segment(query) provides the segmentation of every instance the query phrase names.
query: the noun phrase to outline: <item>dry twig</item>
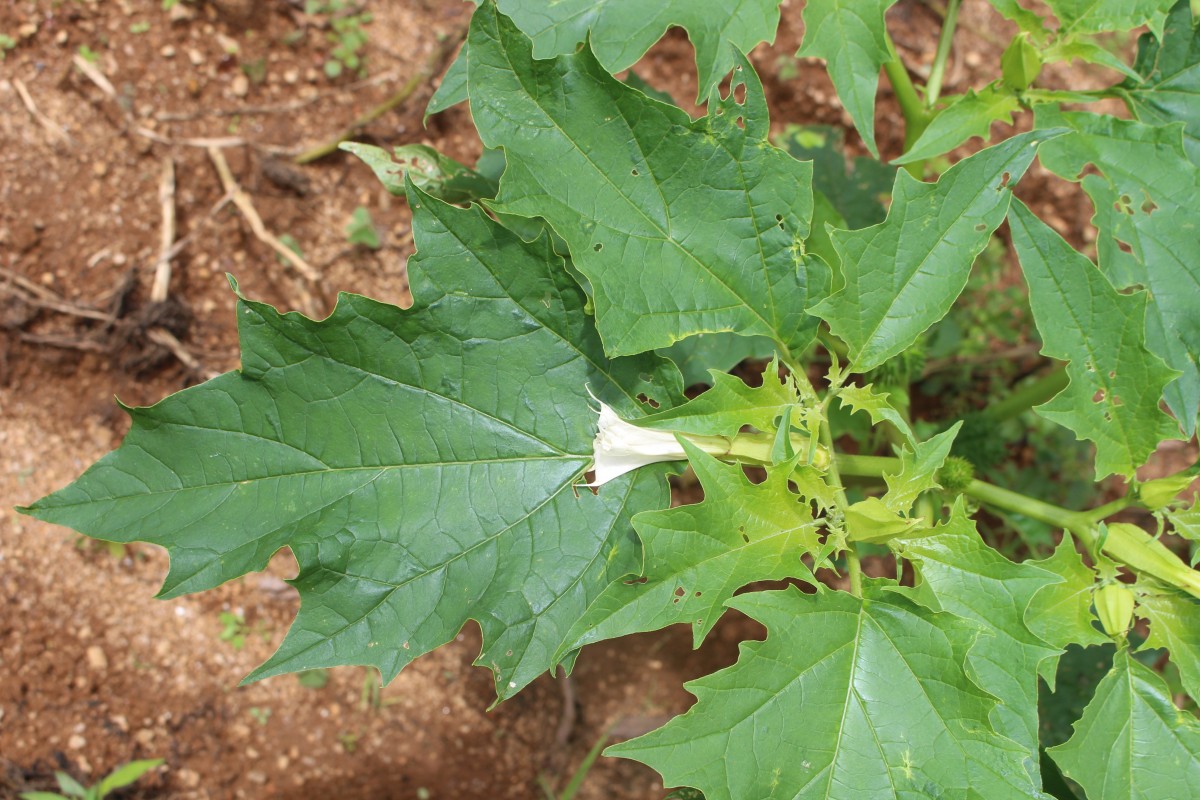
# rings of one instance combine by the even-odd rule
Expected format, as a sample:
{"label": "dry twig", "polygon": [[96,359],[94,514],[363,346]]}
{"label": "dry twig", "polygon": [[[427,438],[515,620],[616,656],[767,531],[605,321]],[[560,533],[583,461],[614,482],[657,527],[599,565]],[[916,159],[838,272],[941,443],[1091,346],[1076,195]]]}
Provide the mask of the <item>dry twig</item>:
{"label": "dry twig", "polygon": [[159,198],[162,215],[162,223],[160,241],[160,255],[155,268],[154,278],[150,294],[150,301],[160,303],[167,299],[171,272],[172,250],[176,235],[175,189],[176,187],[174,161],[169,157],[164,160],[159,189]]}
{"label": "dry twig", "polygon": [[70,143],[70,137],[62,128],[38,109],[25,84],[19,79],[14,78],[12,83],[30,115],[43,127],[52,138],[64,143]]}
{"label": "dry twig", "polygon": [[[323,295],[321,274],[300,255],[287,246],[276,236],[267,230],[250,197],[236,181],[221,150],[211,147],[207,152],[217,171],[225,191],[247,220],[256,238],[265,243],[298,272],[314,289],[318,295]],[[311,314],[319,313],[320,309],[312,295],[304,298],[307,311]]]}
{"label": "dry twig", "polygon": [[46,309],[69,315],[112,323],[116,319],[112,315],[94,308],[70,302],[51,291],[16,273],[0,267],[0,276],[9,284],[11,292],[19,296],[22,301],[32,306]]}

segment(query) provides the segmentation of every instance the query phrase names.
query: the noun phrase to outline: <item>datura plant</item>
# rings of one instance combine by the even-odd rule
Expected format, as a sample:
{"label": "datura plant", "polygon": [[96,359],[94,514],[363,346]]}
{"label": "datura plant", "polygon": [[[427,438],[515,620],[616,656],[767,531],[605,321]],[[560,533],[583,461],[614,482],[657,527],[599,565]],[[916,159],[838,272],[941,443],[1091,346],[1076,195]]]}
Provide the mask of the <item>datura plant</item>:
{"label": "datura plant", "polygon": [[[1141,483],[1137,471],[1164,441],[1195,436],[1200,395],[1200,45],[1193,1],[990,0],[1015,31],[991,82],[952,96],[941,91],[961,3],[948,0],[937,55],[925,81],[915,83],[889,38],[884,15],[894,0],[808,0],[801,56],[821,57],[866,149],[875,154],[875,104],[881,69],[904,119],[904,154],[890,163],[843,157],[832,129],[798,129],[772,141],[763,87],[745,52],[776,34],[781,0],[659,2],[480,0],[464,48],[434,97],[431,113],[466,100],[487,155],[474,169],[426,148],[349,147],[411,205],[416,252],[407,265],[415,304],[406,310],[349,293],[320,322],[238,295],[241,369],[129,413],[134,424],[124,443],[71,485],[23,510],[105,540],[156,542],[171,555],[162,598],[206,590],[258,569],[286,547],[298,562],[299,613],[277,652],[246,680],[342,664],[375,666],[385,682],[475,620],[484,635],[478,663],[492,671],[499,701],[560,666],[569,670],[584,645],[675,624],[689,624],[697,647],[731,607],[764,624],[765,640],[743,642],[738,663],[687,685],[695,706],[660,729],[606,751],[651,765],[670,787],[691,787],[710,800],[781,798],[1200,798],[1200,578],[1185,558],[1200,529],[1191,471]],[[947,382],[914,414],[932,340],[972,310],[960,300],[976,262],[1004,224],[1029,302],[1003,324],[1041,345],[1041,367],[972,404],[951,398],[971,381]],[[1004,430],[1017,426],[1090,442],[1099,500],[1057,504],[1028,486],[1003,486]],[[1066,742],[1047,747],[1039,737],[1039,678],[1051,688],[1065,648],[1107,644],[1116,654]],[[1036,158],[1046,177],[1079,184],[1094,206],[1095,247],[1085,256],[1014,195]],[[693,117],[627,70],[671,25],[685,28],[694,46],[703,116]],[[1088,60],[1113,85],[1085,92],[1044,80],[1046,64]],[[704,500],[671,508],[668,478],[689,468]],[[1032,448],[1052,483],[1077,478],[1055,448]],[[1143,31],[1130,65],[1106,48],[1109,33]],[[1044,531],[1046,549],[999,547],[1007,529]],[[767,369],[727,372],[748,355]],[[997,120],[1025,131],[992,139]],[[945,155],[975,137],[969,157]]]}

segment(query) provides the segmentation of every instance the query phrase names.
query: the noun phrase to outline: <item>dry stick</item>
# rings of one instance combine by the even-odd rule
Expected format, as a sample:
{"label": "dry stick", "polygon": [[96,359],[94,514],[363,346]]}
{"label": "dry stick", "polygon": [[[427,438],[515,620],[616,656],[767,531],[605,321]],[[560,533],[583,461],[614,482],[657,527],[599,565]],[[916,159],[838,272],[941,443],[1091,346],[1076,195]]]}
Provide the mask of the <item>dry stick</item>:
{"label": "dry stick", "polygon": [[154,328],[147,331],[147,337],[152,341],[168,349],[182,364],[205,380],[211,379],[221,374],[214,370],[207,369],[196,359],[176,337],[164,328]]}
{"label": "dry stick", "polygon": [[17,335],[21,341],[32,344],[91,352],[105,353],[109,352],[109,347],[95,341],[69,338],[58,336],[33,334],[22,331]]}
{"label": "dry stick", "polygon": [[54,138],[65,143],[70,143],[70,137],[62,128],[38,109],[24,83],[19,79],[14,78],[12,83],[30,115]]}
{"label": "dry stick", "polygon": [[156,267],[150,294],[150,302],[161,303],[166,301],[171,277],[171,252],[176,236],[176,222],[175,193],[176,185],[174,164],[172,158],[168,157],[163,161],[163,169],[159,189],[159,198],[162,215],[162,221],[160,241],[160,254]]}
{"label": "dry stick", "polygon": [[356,119],[345,129],[330,140],[297,156],[295,160],[297,164],[307,164],[325,157],[337,151],[340,144],[354,136],[364,127],[385,114],[402,106],[408,101],[421,85],[440,72],[445,62],[456,50],[458,45],[465,37],[466,32],[464,28],[453,36],[447,37],[439,46],[421,68],[392,96]]}
{"label": "dry stick", "polygon": [[10,284],[23,301],[35,306],[75,316],[107,322],[112,322],[116,319],[111,315],[100,310],[66,301],[53,292],[42,287],[22,276],[0,267],[0,276]]}
{"label": "dry stick", "polygon": [[[277,237],[267,230],[249,196],[236,181],[221,150],[214,148],[208,148],[208,153],[216,168],[225,191],[245,217],[256,237],[274,250],[287,263],[292,265],[323,299],[322,279],[320,273],[295,251],[288,247]],[[304,304],[309,315],[318,315],[321,309],[315,298],[305,291]]]}

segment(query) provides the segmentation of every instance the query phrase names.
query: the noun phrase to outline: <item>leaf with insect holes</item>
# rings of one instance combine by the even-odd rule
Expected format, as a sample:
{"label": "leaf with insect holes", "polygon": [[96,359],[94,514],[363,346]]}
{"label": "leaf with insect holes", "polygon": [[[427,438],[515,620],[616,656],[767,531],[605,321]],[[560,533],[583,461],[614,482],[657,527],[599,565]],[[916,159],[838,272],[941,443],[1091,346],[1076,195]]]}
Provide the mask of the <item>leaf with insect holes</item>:
{"label": "leaf with insect holes", "polygon": [[826,60],[828,72],[842,103],[850,114],[863,141],[873,156],[878,157],[874,128],[875,105],[880,69],[891,57],[887,37],[885,13],[897,0],[809,0],[803,10],[804,40],[796,55],[800,57],[818,57]]}
{"label": "leaf with insect holes", "polygon": [[960,420],[950,428],[923,442],[910,442],[900,450],[900,467],[897,473],[884,473],[884,479],[889,489],[882,500],[890,509],[906,516],[919,496],[924,492],[940,488],[936,476],[950,453],[954,439],[962,425]]}
{"label": "leaf with insect holes", "polygon": [[[579,45],[587,41],[600,64],[611,74],[622,72],[635,64],[672,26],[685,29],[695,49],[699,82],[697,102],[702,102],[733,68],[740,53],[747,53],[761,42],[773,42],[780,17],[780,0],[661,0],[648,4],[642,0],[557,0],[549,4],[544,0],[498,0],[497,6],[533,43],[534,58],[547,59],[575,52]],[[469,90],[467,74],[471,55],[468,41],[448,71],[426,113],[434,114],[468,98]]]}
{"label": "leaf with insect holes", "polygon": [[370,167],[383,186],[393,195],[404,195],[406,191],[406,178],[410,178],[417,187],[426,193],[447,203],[462,204],[493,197],[498,189],[498,183],[429,146],[417,144],[393,148],[391,153],[380,147],[352,142],[343,142],[338,148],[353,154]]}
{"label": "leaf with insect holes", "polygon": [[1114,31],[1129,31],[1147,24],[1156,35],[1160,35],[1165,17],[1176,0],[1046,0],[1046,4],[1058,18],[1060,35]]}
{"label": "leaf with insect holes", "polygon": [[1008,209],[1012,188],[1033,160],[1038,144],[1052,134],[1034,131],[1016,136],[963,160],[943,174],[936,184],[921,183],[903,170],[897,173],[892,204],[885,222],[858,231],[834,231],[834,244],[840,257],[845,286],[809,310],[828,322],[832,332],[848,344],[855,372],[871,370],[911,346],[927,328],[944,317],[965,286],[974,258],[982,251]]}
{"label": "leaf with insect holes", "polygon": [[1179,670],[1184,688],[1193,699],[1200,697],[1200,603],[1186,594],[1173,592],[1167,594],[1147,594],[1139,599],[1136,614],[1150,623],[1150,633],[1144,645],[1149,648],[1163,647],[1168,650],[1171,660]]}
{"label": "leaf with insect holes", "polygon": [[[693,120],[679,108],[655,101],[610,76],[588,49],[550,61],[534,61],[529,40],[490,5],[476,11],[470,30],[472,113],[485,145],[503,145],[508,161],[495,209],[509,214],[543,217],[568,244],[574,264],[593,287],[597,324],[609,355],[631,354],[669,345],[692,334],[728,331],[769,337],[796,353],[812,342],[818,323],[803,308],[828,290],[829,271],[825,264],[802,253],[812,211],[811,164],[798,162],[766,142],[768,123],[761,85],[748,62],[741,60],[729,99],[712,98],[709,116]],[[735,98],[745,89],[744,104]]]}
{"label": "leaf with insect holes", "polygon": [[1068,362],[1069,385],[1052,400],[1035,408],[1037,413],[1072,430],[1077,437],[1095,442],[1097,480],[1114,473],[1131,478],[1164,439],[1178,438],[1177,424],[1158,407],[1164,387],[1178,375],[1145,347],[1145,294],[1120,295],[1087,257],[1080,254],[1017,200],[1012,206],[1009,216],[1014,246],[1028,284],[1033,317],[1043,340],[1042,354]]}
{"label": "leaf with insect holes", "polygon": [[1112,669],[1099,685],[1069,741],[1048,751],[1063,773],[1083,787],[1089,800],[1167,800],[1200,797],[1200,725],[1193,716],[1180,712],[1173,704],[1166,685],[1158,675],[1132,658],[1127,649],[1116,653]]}
{"label": "leaf with insect holes", "polygon": [[1150,33],[1144,34],[1139,39],[1137,56],[1134,67],[1139,77],[1128,80],[1121,87],[1134,115],[1145,124],[1164,125],[1180,121],[1184,122],[1184,148],[1193,164],[1200,166],[1200,29],[1195,24],[1189,0],[1179,0],[1167,19],[1161,39]]}
{"label": "leaf with insect holes", "polygon": [[902,164],[929,159],[943,154],[976,136],[988,142],[993,122],[1012,125],[1012,114],[1020,109],[1020,102],[1017,94],[999,84],[992,84],[977,91],[973,90],[953,98],[943,98],[949,105],[940,111],[908,151],[891,163]]}
{"label": "leaf with insect holes", "polygon": [[669,494],[660,467],[616,479],[597,495],[574,488],[592,457],[595,418],[588,391],[633,418],[645,412],[639,394],[670,404],[679,390],[675,367],[654,356],[609,360],[584,309],[585,298],[543,236],[528,244],[475,209],[458,210],[409,187],[417,253],[408,263],[415,305],[408,311],[353,295],[342,295],[331,317],[318,322],[244,299],[238,302],[243,368],[146,408],[132,409],[133,429],[120,449],[102,459],[71,486],[35,503],[29,513],[106,539],[151,541],[166,546],[172,560],[162,596],[205,590],[265,566],[275,552],[289,546],[299,565],[300,614],[277,652],[249,678],[344,664],[374,665],[388,681],[415,658],[452,639],[470,618],[479,621],[485,642],[478,661],[495,671],[499,696],[504,699],[548,669],[569,627],[611,581],[639,568],[641,555],[630,524],[635,511],[666,506]]}
{"label": "leaf with insect holes", "polygon": [[693,786],[709,800],[786,797],[798,800],[860,800],[866,798],[970,797],[997,800],[1040,798],[1036,780],[1026,771],[1027,749],[992,731],[989,717],[997,703],[967,676],[967,654],[980,635],[977,626],[950,613],[935,613],[883,588],[896,584],[867,579],[863,599],[821,587],[816,594],[805,595],[796,589],[738,595],[728,604],[767,626],[767,640],[742,643],[737,664],[685,685],[698,699],[689,711],[655,732],[608,749],[607,753],[644,762],[662,773],[666,786]]}
{"label": "leaf with insect holes", "polygon": [[589,606],[564,640],[563,654],[584,645],[637,632],[657,630],[679,622],[692,625],[694,646],[698,647],[725,611],[727,603],[738,589],[754,581],[798,578],[812,581],[812,575],[800,556],[817,553],[821,547],[820,531],[809,507],[788,485],[792,463],[769,469],[763,483],[751,483],[739,465],[724,464],[684,441],[690,462],[704,490],[703,502],[638,515],[633,523],[644,545],[644,564],[640,573],[613,583]]}
{"label": "leaf with insect holes", "polygon": [[744,426],[751,426],[762,432],[774,431],[778,426],[778,420],[788,408],[796,406],[800,400],[793,378],[780,376],[778,361],[773,360],[763,374],[761,387],[751,387],[738,377],[717,372],[711,376],[712,388],[680,406],[650,414],[637,420],[636,424],[641,427],[695,434],[733,436]]}
{"label": "leaf with insect holes", "polygon": [[968,655],[969,674],[980,687],[1000,701],[989,717],[995,731],[1016,741],[1031,753],[1038,745],[1038,674],[1047,660],[1051,676],[1059,650],[1033,633],[1025,623],[1027,611],[1040,591],[1059,582],[1060,577],[1033,564],[1013,563],[983,542],[960,499],[956,504],[948,522],[938,526],[925,538],[898,540],[893,544],[899,556],[912,561],[921,581],[911,596],[932,609],[948,612],[980,624],[988,633],[977,640]]}
{"label": "leaf with insect holes", "polygon": [[1182,148],[1182,122],[1156,128],[1137,122],[1088,113],[1062,112],[1041,105],[1034,114],[1037,126],[1067,126],[1071,132],[1046,144],[1041,153],[1042,164],[1063,178],[1080,181],[1096,207],[1093,222],[1101,233],[1097,241],[1100,268],[1119,290],[1141,285],[1149,293],[1145,329],[1146,346],[1181,375],[1167,387],[1163,397],[1188,436],[1195,432],[1200,402],[1200,240],[1200,217],[1196,213],[1196,199],[1200,194],[1200,170],[1186,156]]}
{"label": "leaf with insect holes", "polygon": [[[1025,621],[1030,630],[1056,648],[1063,649],[1072,644],[1087,646],[1107,644],[1111,639],[1092,624],[1096,617],[1092,610],[1092,595],[1096,585],[1096,572],[1084,564],[1075,548],[1073,538],[1066,535],[1049,558],[1029,563],[1059,577],[1062,581],[1048,585],[1035,594],[1025,616]],[[1054,688],[1054,674],[1051,670],[1045,676],[1050,687]]]}

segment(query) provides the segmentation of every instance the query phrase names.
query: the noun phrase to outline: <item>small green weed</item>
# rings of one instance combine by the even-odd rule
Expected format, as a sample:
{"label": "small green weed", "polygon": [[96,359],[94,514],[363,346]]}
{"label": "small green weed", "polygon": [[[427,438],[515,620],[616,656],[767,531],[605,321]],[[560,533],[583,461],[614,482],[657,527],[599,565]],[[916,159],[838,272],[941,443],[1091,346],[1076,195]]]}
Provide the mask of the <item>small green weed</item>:
{"label": "small green weed", "polygon": [[114,791],[131,785],[148,772],[163,764],[163,759],[149,759],[130,762],[120,766],[92,787],[84,787],[67,773],[60,771],[55,772],[55,777],[61,792],[26,792],[19,795],[22,800],[66,800],[70,798],[80,798],[84,800],[102,800]]}
{"label": "small green weed", "polygon": [[265,641],[270,641],[270,629],[264,622],[260,621],[252,628],[247,624],[243,615],[235,612],[224,611],[218,616],[223,628],[218,639],[229,643],[236,650],[241,650],[245,645],[247,636],[252,634],[258,636]]}
{"label": "small green weed", "polygon": [[372,250],[378,250],[382,245],[379,235],[369,211],[364,207],[360,206],[355,209],[345,230],[348,243],[352,245],[360,245]]}
{"label": "small green weed", "polygon": [[334,79],[348,71],[364,77],[366,72],[364,51],[368,42],[368,36],[364,26],[372,22],[372,15],[363,11],[361,6],[356,6],[344,0],[307,0],[305,7],[306,14],[329,16],[330,31],[326,38],[333,45],[323,69],[330,79]]}

